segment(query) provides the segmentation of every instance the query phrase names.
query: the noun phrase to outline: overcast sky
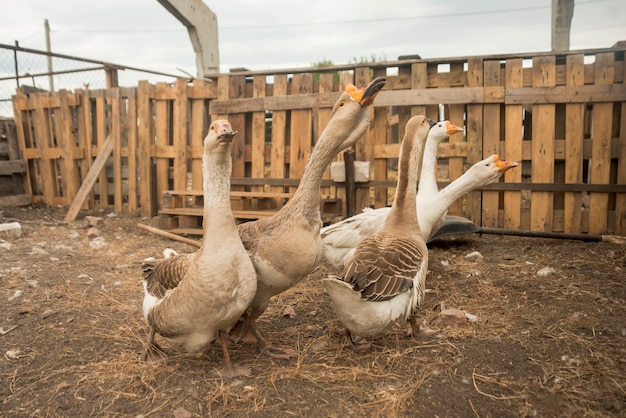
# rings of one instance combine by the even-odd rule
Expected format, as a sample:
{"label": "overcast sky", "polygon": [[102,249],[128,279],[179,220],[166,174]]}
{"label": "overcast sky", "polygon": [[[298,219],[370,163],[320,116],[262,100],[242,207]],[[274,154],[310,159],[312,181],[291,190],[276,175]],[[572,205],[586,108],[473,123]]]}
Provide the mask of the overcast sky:
{"label": "overcast sky", "polygon": [[[218,17],[221,72],[237,66],[257,70],[309,66],[327,59],[338,65],[363,59],[394,60],[400,55],[419,54],[424,58],[545,51],[550,50],[551,0],[528,0],[523,2],[506,0],[389,0],[379,1],[345,0],[295,1],[281,0],[239,0],[215,1],[205,0]],[[13,45],[16,40],[23,47],[45,50],[44,20],[48,19],[51,30],[51,46],[53,52],[95,59],[113,63],[182,75],[178,68],[195,75],[196,71],[193,51],[186,29],[156,0],[24,0],[8,2],[4,0],[0,33],[0,43]],[[576,0],[571,32],[571,49],[598,48],[609,47],[619,40],[626,40],[626,0]]]}

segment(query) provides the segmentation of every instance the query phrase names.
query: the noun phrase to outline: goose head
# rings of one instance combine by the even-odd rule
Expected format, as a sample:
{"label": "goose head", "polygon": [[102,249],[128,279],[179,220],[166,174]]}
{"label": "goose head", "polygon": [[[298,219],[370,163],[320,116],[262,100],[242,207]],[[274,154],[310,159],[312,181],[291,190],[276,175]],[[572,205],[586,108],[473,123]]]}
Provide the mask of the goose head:
{"label": "goose head", "polygon": [[519,163],[517,162],[501,160],[497,154],[493,154],[485,159],[473,165],[468,171],[478,179],[482,179],[481,183],[485,185],[493,183],[505,172],[510,169],[519,165]]}
{"label": "goose head", "polygon": [[450,136],[456,133],[463,132],[463,128],[455,125],[446,120],[435,123],[432,127],[428,134],[427,141],[431,141],[440,142],[444,140]]}
{"label": "goose head", "polygon": [[373,103],[376,96],[384,86],[386,81],[385,77],[378,77],[360,89],[352,84],[348,84],[343,92],[334,105],[331,112],[329,121],[320,138],[320,143],[323,138],[328,136],[337,140],[341,139],[334,148],[337,152],[354,145],[357,141],[365,132],[369,125],[369,118],[370,114],[369,107]]}
{"label": "goose head", "polygon": [[223,152],[230,152],[230,147],[234,137],[238,132],[233,130],[229,122],[223,119],[219,119],[212,122],[209,128],[209,130],[204,140],[204,151],[209,154],[221,147]]}

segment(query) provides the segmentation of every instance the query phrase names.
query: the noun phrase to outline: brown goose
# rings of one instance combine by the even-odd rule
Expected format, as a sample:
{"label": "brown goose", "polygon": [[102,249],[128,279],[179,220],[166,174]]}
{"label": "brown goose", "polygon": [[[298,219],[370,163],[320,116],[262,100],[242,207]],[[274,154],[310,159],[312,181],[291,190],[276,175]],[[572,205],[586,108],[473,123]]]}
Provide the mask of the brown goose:
{"label": "brown goose", "polygon": [[410,320],[414,324],[413,314],[423,299],[425,278],[428,264],[428,252],[425,241],[421,235],[416,206],[418,171],[426,138],[431,127],[435,123],[422,116],[415,116],[408,120],[400,151],[398,176],[396,195],[389,214],[382,228],[361,241],[340,275],[336,276],[332,275],[322,280],[325,289],[330,296],[336,313],[346,329],[356,351],[366,351],[370,344],[365,338],[378,336],[383,333],[397,320]]}
{"label": "brown goose", "polygon": [[379,77],[361,89],[349,84],[334,105],[327,125],[321,134],[308,160],[298,188],[290,200],[274,216],[238,225],[240,237],[255,267],[258,281],[256,294],[237,327],[230,333],[234,339],[253,341],[257,341],[261,352],[265,352],[272,357],[288,359],[296,354],[292,348],[272,346],[257,329],[256,320],[267,308],[272,297],[281,293],[294,286],[312,272],[318,265],[322,257],[322,248],[319,233],[322,223],[319,207],[320,203],[320,186],[324,171],[338,152],[354,144],[366,131],[369,125],[370,106],[385,83],[385,78]]}
{"label": "brown goose", "polygon": [[231,363],[228,352],[228,332],[237,321],[251,301],[256,291],[256,275],[251,261],[240,240],[231,210],[229,197],[232,162],[231,153],[233,137],[236,133],[225,119],[212,122],[205,140],[202,164],[204,200],[203,223],[204,235],[201,247],[195,253],[172,256],[158,263],[146,262],[143,267],[144,293],[143,314],[151,329],[146,353],[142,356],[144,361],[153,362],[164,359],[165,355],[155,341],[156,332],[167,339],[183,344],[190,353],[200,351],[219,335],[222,345],[224,360],[218,371],[222,376],[229,377],[250,374],[250,370]]}

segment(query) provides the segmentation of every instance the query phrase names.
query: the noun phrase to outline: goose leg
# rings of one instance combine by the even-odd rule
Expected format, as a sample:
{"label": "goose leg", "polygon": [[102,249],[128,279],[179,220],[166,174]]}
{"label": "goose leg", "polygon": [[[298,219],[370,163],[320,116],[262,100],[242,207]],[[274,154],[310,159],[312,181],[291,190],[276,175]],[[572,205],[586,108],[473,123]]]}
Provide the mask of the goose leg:
{"label": "goose leg", "polygon": [[354,352],[361,354],[368,352],[371,348],[372,344],[371,342],[364,338],[358,337],[353,336],[347,328],[346,331],[346,335],[352,345]]}
{"label": "goose leg", "polygon": [[151,327],[151,328],[148,340],[148,346],[144,352],[141,357],[141,361],[150,364],[166,361],[166,356],[161,348],[155,341],[155,337],[156,333],[155,329]]}
{"label": "goose leg", "polygon": [[228,350],[229,337],[227,331],[219,330],[219,336],[223,353],[223,362],[221,366],[217,369],[217,373],[224,377],[228,378],[242,376],[249,376],[251,373],[250,369],[240,366],[236,365],[231,362],[230,356]]}
{"label": "goose leg", "polygon": [[260,332],[256,324],[256,319],[250,317],[246,317],[240,320],[230,331],[230,335],[233,340],[248,343],[259,343],[259,352],[264,353],[273,358],[289,360],[288,359],[297,356],[297,352],[289,347],[272,345]]}

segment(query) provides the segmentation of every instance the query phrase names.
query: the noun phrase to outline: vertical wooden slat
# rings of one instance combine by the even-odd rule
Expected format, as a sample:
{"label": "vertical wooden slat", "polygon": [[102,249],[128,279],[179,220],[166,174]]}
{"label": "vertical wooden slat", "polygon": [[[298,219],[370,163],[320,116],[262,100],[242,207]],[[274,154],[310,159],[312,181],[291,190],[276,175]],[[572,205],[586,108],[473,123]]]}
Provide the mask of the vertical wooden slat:
{"label": "vertical wooden slat", "polygon": [[[101,150],[103,144],[107,136],[106,99],[102,89],[96,97],[96,138],[98,150]],[[98,177],[99,205],[100,208],[104,208],[108,206],[108,181],[107,170],[103,169]]]}
{"label": "vertical wooden slat", "polygon": [[[89,171],[92,164],[92,150],[94,137],[93,130],[92,104],[90,92],[87,88],[84,92],[79,120],[82,121],[82,128],[78,137],[84,139],[80,142],[85,149],[85,154],[86,158],[81,166],[81,185]],[[91,187],[85,198],[83,208],[94,209],[94,191]]]}
{"label": "vertical wooden slat", "polygon": [[188,158],[187,152],[188,138],[188,121],[189,117],[187,89],[187,84],[186,80],[182,78],[178,78],[175,83],[174,88],[175,96],[173,106],[173,144],[174,150],[173,173],[173,188],[176,190],[185,190],[187,186]]}
{"label": "vertical wooden slat", "polygon": [[[169,146],[170,120],[170,115],[169,108],[171,102],[164,93],[164,91],[170,89],[166,83],[162,82],[155,85],[155,98],[154,102],[155,110],[155,118],[154,122],[155,130],[155,142],[157,151],[165,149]],[[162,206],[161,197],[163,191],[169,189],[169,168],[170,166],[169,159],[155,155],[156,165],[155,179],[156,185],[156,194],[155,198],[159,209]]]}
{"label": "vertical wooden slat", "polygon": [[[232,177],[243,177],[246,175],[245,152],[246,144],[250,142],[250,138],[246,138],[245,113],[231,113],[227,118],[234,129],[241,133],[242,137],[238,137],[233,143],[232,150],[233,160]],[[246,98],[245,84],[246,83],[245,76],[240,75],[232,76],[228,77],[228,99]],[[233,186],[232,190],[241,190],[241,187]]]}
{"label": "vertical wooden slat", "polygon": [[[265,172],[265,111],[252,112],[252,125],[251,148],[252,152],[251,161],[251,178],[265,178]],[[266,96],[266,79],[265,75],[256,75],[253,80],[253,97],[260,98]],[[263,186],[253,186],[252,191],[260,192],[263,191]]]}
{"label": "vertical wooden slat", "polygon": [[[619,139],[618,153],[617,184],[626,184],[626,100],[621,102],[621,114],[619,130],[620,134]],[[626,193],[617,193],[616,197],[615,212],[615,234],[622,236],[626,236]],[[626,81],[626,66],[623,66],[623,71],[624,73],[622,79]]]}
{"label": "vertical wooden slat", "polygon": [[137,108],[137,93],[136,89],[130,89],[127,98],[126,97],[128,111],[127,111],[125,127],[127,130],[127,139],[128,157],[127,161],[128,167],[128,209],[131,213],[138,209],[138,188],[137,175],[138,171],[137,162],[137,121],[138,117]]}
{"label": "vertical wooden slat", "polygon": [[[590,184],[608,184],[610,180],[611,146],[613,111],[613,102],[594,103],[593,114],[592,141],[592,157],[590,165]],[[608,193],[590,192],[590,210],[589,233],[594,234],[603,234],[608,232],[608,207],[609,197]],[[612,84],[614,77],[614,52],[596,54],[595,66],[595,84]]]}
{"label": "vertical wooden slat", "polygon": [[[482,159],[483,151],[482,141],[483,137],[483,106],[479,104],[471,104],[467,106],[467,124],[466,128],[467,142],[467,158],[469,162],[475,162]],[[465,216],[478,225],[481,225],[481,191],[475,191],[467,194],[465,201]],[[478,57],[468,59],[468,87],[483,87],[483,59]]]}
{"label": "vertical wooden slat", "polygon": [[[286,157],[285,155],[287,115],[285,110],[272,111],[271,157],[270,160],[270,178],[284,178],[286,174],[285,171],[285,165]],[[273,97],[279,97],[287,94],[288,81],[286,74],[279,74],[274,76],[274,80]],[[281,186],[271,186],[271,192],[283,192],[284,188]]]}
{"label": "vertical wooden slat", "polygon": [[76,139],[74,133],[74,121],[69,102],[69,94],[67,90],[63,89],[58,92],[59,104],[58,118],[56,122],[58,145],[61,151],[62,159],[60,162],[61,168],[61,179],[63,187],[63,200],[67,202],[64,204],[69,204],[78,191],[80,178],[77,167],[76,161],[74,158],[76,147]]}
{"label": "vertical wooden slat", "polygon": [[[532,183],[550,183],[554,182],[555,138],[555,104],[539,104],[532,107],[533,116],[532,127]],[[531,196],[530,213],[530,229],[534,231],[551,231],[553,222],[553,192],[533,191]],[[554,56],[533,57],[532,81],[533,87],[555,86],[556,81],[556,68]]]}
{"label": "vertical wooden slat", "polygon": [[[316,130],[317,134],[315,138],[316,142],[328,122],[332,108],[328,107],[321,107],[317,109],[317,125]],[[319,77],[319,93],[329,93],[333,91],[333,81],[334,73],[321,73]],[[320,193],[329,195],[331,192],[329,187],[325,187],[320,190]],[[330,166],[325,171],[323,178],[326,179],[330,179]],[[343,205],[341,209],[345,209],[345,205]],[[339,96],[340,92],[336,94]]]}
{"label": "vertical wooden slat", "polygon": [[[389,107],[378,107],[374,106],[372,119],[373,125],[372,133],[367,143],[371,145],[371,150],[369,154],[373,160],[371,170],[373,180],[388,180],[388,167],[389,163],[387,158],[375,158],[374,151],[375,146],[380,145],[385,145],[390,142],[388,122],[389,122]],[[383,207],[388,206],[390,197],[388,188],[382,187],[375,187],[373,199],[375,207]],[[374,77],[387,75],[385,69],[374,69]],[[417,69],[413,68],[413,71],[418,71],[423,68],[419,67]],[[412,81],[417,81],[412,74]],[[356,207],[357,212],[363,208]]]}
{"label": "vertical wooden slat", "polygon": [[[374,136],[379,133],[371,129],[367,129],[364,135],[358,140],[354,146],[356,161],[362,161],[366,158],[367,144],[374,140]],[[370,201],[369,190],[357,187],[355,195],[355,209],[358,214],[364,207],[369,207]],[[360,67],[355,70],[355,85],[360,88],[366,85],[371,81],[370,68],[368,67]],[[369,110],[370,114],[370,118],[372,118],[375,111],[372,105]]]}
{"label": "vertical wooden slat", "polygon": [[122,113],[121,108],[122,107],[120,89],[118,88],[113,88],[108,90],[111,92],[111,135],[113,142],[112,156],[113,160],[113,186],[114,208],[115,212],[121,212],[123,208],[122,183],[122,136],[121,117]]}
{"label": "vertical wooden slat", "polygon": [[[311,110],[305,109],[299,109],[291,111],[290,151],[289,161],[290,163],[289,178],[301,178],[312,149],[311,144],[312,143],[311,134],[312,119]],[[306,94],[311,93],[312,85],[312,77],[309,72],[304,74],[294,74],[292,81],[292,95]],[[297,189],[292,186],[291,191],[293,192]]]}
{"label": "vertical wooden slat", "polygon": [[26,99],[26,96],[18,89],[15,96],[13,96],[12,100],[14,119],[16,126],[17,141],[20,152],[20,157],[26,160],[27,169],[24,175],[24,189],[25,193],[33,196],[32,182],[34,173],[31,174],[32,160],[25,158],[24,153],[26,149],[26,132],[29,132],[27,123],[23,116],[28,114],[27,111],[23,110],[20,104]]}
{"label": "vertical wooden slat", "polygon": [[49,153],[51,138],[51,129],[49,115],[49,101],[43,92],[35,95],[33,114],[36,141],[35,146],[41,151],[41,157],[38,163],[39,169],[40,179],[44,201],[47,205],[54,205],[54,199],[56,195],[56,183],[54,173],[52,169],[52,162],[49,157]]}
{"label": "vertical wooden slat", "polygon": [[[586,104],[580,103],[566,104],[565,149],[565,184],[582,184],[583,170],[584,108]],[[582,192],[564,192],[564,233],[582,233]],[[584,54],[566,56],[566,86],[584,86]]]}
{"label": "vertical wooden slat", "polygon": [[[206,111],[205,106],[205,100],[197,97],[195,93],[191,106],[191,148],[194,149],[202,150],[204,137],[206,136],[207,127],[205,121],[205,115]],[[202,190],[202,166],[201,151],[200,155],[196,155],[191,161],[191,190]],[[195,79],[193,83],[194,90],[201,90],[204,82],[203,80]]]}
{"label": "vertical wooden slat", "polygon": [[[508,161],[516,161],[521,164],[522,159],[523,137],[523,105],[506,105],[505,110],[505,152],[499,156]],[[504,191],[503,222],[504,228],[516,230],[520,228],[521,222],[521,192],[517,191]],[[523,87],[523,76],[522,59],[515,58],[507,60],[505,66],[506,75],[505,78],[505,84],[507,88],[514,88]],[[522,167],[521,166],[508,171],[504,174],[504,181],[507,183],[520,183],[522,180]]]}
{"label": "vertical wooden slat", "polygon": [[151,149],[153,142],[153,133],[151,129],[153,121],[150,93],[151,85],[146,81],[143,80],[139,82],[137,100],[138,130],[138,155],[140,179],[140,185],[139,189],[140,197],[141,214],[144,218],[152,216],[152,198],[158,198],[151,196],[152,173],[151,168],[152,164]]}
{"label": "vertical wooden slat", "polygon": [[[484,113],[483,128],[484,135],[483,140],[483,158],[495,153],[500,153],[500,134],[501,130],[500,119],[500,104],[485,104],[483,110]],[[498,221],[499,217],[499,192],[495,191],[483,191],[482,196],[482,226],[494,228],[499,227]],[[501,85],[501,73],[499,60],[490,60],[484,62],[484,86],[497,86]]]}
{"label": "vertical wooden slat", "polygon": [[[464,120],[465,106],[461,104],[453,104],[449,106],[449,113],[444,117],[452,123],[460,127],[464,127]],[[453,181],[463,174],[464,162],[462,157],[450,157],[448,160],[448,177],[449,181]],[[463,199],[459,199],[450,206],[449,213],[455,215],[463,215]],[[462,132],[452,135],[448,140],[448,142],[454,144],[463,144],[465,141],[464,133]],[[450,67],[450,73],[463,73],[463,63],[453,63]]]}

